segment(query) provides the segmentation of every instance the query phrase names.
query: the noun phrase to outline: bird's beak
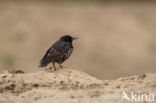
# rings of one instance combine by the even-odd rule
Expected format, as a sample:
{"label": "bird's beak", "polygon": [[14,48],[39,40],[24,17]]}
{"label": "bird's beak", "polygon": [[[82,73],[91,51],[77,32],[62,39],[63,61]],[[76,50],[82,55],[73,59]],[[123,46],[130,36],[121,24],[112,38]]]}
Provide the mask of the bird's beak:
{"label": "bird's beak", "polygon": [[73,40],[79,39],[76,37],[72,37]]}

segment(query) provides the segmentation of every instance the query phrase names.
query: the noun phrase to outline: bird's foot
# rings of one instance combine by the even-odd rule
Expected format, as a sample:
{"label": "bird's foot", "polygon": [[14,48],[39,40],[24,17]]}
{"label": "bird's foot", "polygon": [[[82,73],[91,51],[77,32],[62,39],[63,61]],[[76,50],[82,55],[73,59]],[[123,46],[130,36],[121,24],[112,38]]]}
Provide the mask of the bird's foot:
{"label": "bird's foot", "polygon": [[63,67],[60,63],[59,65],[62,70],[63,68]]}

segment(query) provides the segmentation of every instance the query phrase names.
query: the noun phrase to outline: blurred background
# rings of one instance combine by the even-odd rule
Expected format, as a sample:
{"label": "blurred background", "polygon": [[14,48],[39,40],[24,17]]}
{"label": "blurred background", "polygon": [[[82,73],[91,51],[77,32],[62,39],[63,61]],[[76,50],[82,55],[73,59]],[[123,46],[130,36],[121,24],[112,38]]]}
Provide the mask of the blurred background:
{"label": "blurred background", "polygon": [[83,71],[91,75],[101,79],[113,79],[125,76],[140,74],[148,72],[156,73],[156,2],[148,0],[147,1],[137,0],[103,0],[85,0],[81,1],[75,0],[58,0],[60,1],[46,0],[1,0],[0,3],[0,70],[22,69],[26,72],[33,72],[38,71],[43,69],[37,67],[39,62],[44,55],[48,48],[57,40],[63,35],[68,34],[80,38],[73,43],[75,49],[71,57],[64,63],[64,67],[69,67],[74,69]]}

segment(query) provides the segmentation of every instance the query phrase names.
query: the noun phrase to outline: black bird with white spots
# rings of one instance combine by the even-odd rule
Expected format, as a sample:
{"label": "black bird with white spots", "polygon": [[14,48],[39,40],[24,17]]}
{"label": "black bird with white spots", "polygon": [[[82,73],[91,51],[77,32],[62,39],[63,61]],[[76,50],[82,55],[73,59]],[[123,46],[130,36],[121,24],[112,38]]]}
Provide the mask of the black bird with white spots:
{"label": "black bird with white spots", "polygon": [[61,64],[66,60],[69,58],[73,51],[73,47],[72,42],[73,40],[78,39],[69,35],[64,35],[66,36],[63,36],[51,46],[48,50],[45,55],[40,62],[39,68],[40,67],[45,67],[50,63],[52,63],[54,68],[54,70],[56,70],[55,63],[58,63],[62,69],[63,67]]}

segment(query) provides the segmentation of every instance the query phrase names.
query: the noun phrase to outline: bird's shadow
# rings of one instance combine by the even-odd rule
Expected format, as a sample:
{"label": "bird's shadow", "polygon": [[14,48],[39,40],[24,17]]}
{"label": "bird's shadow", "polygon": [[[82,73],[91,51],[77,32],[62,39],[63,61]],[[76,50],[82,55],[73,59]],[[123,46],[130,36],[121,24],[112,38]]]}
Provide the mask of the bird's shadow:
{"label": "bird's shadow", "polygon": [[56,70],[52,67],[49,67],[45,68],[46,73],[47,72],[51,72],[52,73],[56,72],[65,68],[69,68],[67,67],[66,67],[61,68],[61,67],[56,68]]}

